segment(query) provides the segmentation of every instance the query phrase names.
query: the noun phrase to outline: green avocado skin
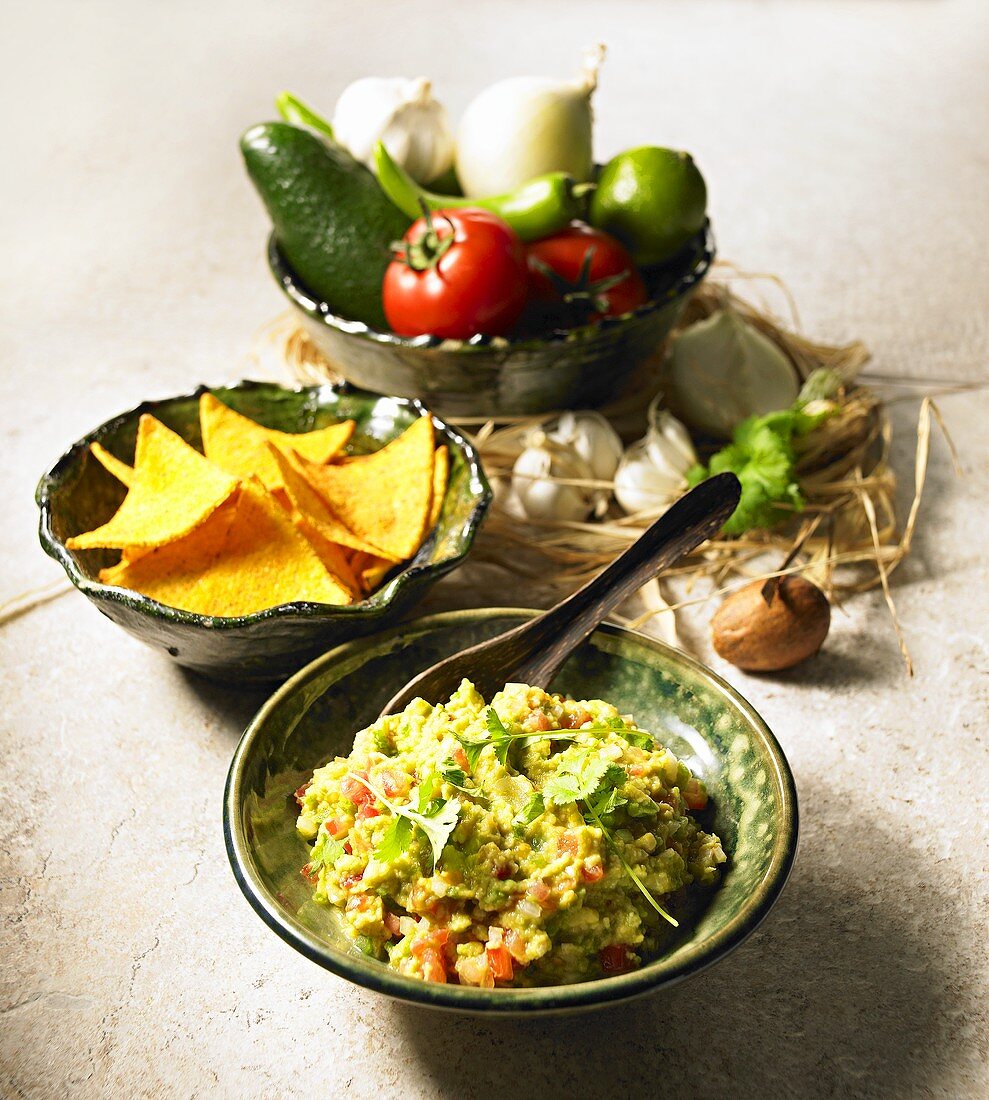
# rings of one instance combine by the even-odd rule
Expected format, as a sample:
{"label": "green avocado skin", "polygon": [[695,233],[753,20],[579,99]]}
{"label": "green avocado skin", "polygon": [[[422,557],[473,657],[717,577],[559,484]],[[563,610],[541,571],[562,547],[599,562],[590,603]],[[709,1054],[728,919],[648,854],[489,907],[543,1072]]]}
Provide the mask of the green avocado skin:
{"label": "green avocado skin", "polygon": [[241,149],[248,173],[270,215],[281,251],[305,288],[323,300],[334,314],[380,329],[387,329],[382,303],[382,280],[391,257],[390,244],[404,234],[410,222],[382,192],[373,174],[340,146],[327,143],[307,130],[284,122],[270,122],[251,127],[240,140]]}

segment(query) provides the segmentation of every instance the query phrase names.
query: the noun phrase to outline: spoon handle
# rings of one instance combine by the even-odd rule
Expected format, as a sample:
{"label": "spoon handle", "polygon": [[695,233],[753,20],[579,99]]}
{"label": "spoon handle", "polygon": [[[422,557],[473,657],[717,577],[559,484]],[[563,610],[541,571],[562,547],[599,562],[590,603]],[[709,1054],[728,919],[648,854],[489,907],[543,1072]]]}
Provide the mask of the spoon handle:
{"label": "spoon handle", "polygon": [[722,473],[706,480],[684,496],[656,521],[623,553],[613,561],[598,575],[566,599],[525,626],[531,655],[518,664],[513,675],[514,681],[546,688],[569,655],[610,614],[645,583],[718,532],[736,508],[740,494],[740,483],[733,473]]}

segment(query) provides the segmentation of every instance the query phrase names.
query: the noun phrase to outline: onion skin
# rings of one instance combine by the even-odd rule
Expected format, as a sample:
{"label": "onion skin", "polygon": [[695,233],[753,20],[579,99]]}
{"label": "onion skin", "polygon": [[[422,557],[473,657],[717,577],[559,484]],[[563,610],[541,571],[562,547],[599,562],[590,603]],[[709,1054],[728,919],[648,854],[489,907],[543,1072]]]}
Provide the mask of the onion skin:
{"label": "onion skin", "polygon": [[727,598],[712,619],[712,642],[718,655],[744,671],[759,672],[779,671],[792,667],[816,653],[826,639],[830,624],[830,606],[823,592],[815,585],[800,575],[781,577],[771,602],[767,603],[762,593],[765,581],[758,581],[744,587]]}

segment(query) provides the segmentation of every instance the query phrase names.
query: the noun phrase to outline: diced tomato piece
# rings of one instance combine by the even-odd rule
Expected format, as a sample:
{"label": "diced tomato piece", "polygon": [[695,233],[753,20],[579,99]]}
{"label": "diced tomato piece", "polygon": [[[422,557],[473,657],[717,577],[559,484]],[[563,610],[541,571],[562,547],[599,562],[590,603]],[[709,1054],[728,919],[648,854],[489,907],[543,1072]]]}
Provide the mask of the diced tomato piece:
{"label": "diced tomato piece", "polygon": [[447,975],[445,961],[440,951],[434,948],[429,948],[423,953],[422,960],[423,973],[425,980],[440,983],[446,983]]}
{"label": "diced tomato piece", "polygon": [[707,793],[698,780],[691,778],[682,793],[685,804],[691,810],[703,810],[706,806],[708,801],[708,797]]}
{"label": "diced tomato piece", "polygon": [[302,876],[308,880],[311,884],[315,884],[318,880],[318,871],[309,864],[308,863],[302,867],[301,872]]}
{"label": "diced tomato piece", "polygon": [[388,931],[394,936],[399,937],[401,933],[400,917],[390,911],[386,911],[383,918],[383,922]]}
{"label": "diced tomato piece", "polygon": [[362,880],[363,872],[362,870],[359,874],[347,876],[341,880],[341,886],[345,889],[350,889]]}
{"label": "diced tomato piece", "polygon": [[390,770],[385,770],[380,776],[382,788],[386,796],[390,798],[408,793],[410,785],[410,778],[404,773],[395,772]]}
{"label": "diced tomato piece", "polygon": [[512,870],[509,864],[502,864],[495,870],[495,878],[501,882],[510,878],[512,874]]}
{"label": "diced tomato piece", "polygon": [[373,899],[367,894],[352,895],[347,901],[346,906],[347,911],[353,912],[355,911],[362,912],[367,910],[373,903]]}
{"label": "diced tomato piece", "polygon": [[457,763],[460,768],[466,772],[470,771],[469,760],[463,747],[459,745],[452,755],[453,760]]}
{"label": "diced tomato piece", "polygon": [[633,965],[627,947],[621,944],[614,944],[602,948],[599,952],[599,960],[604,974],[620,974],[632,969]]}
{"label": "diced tomato piece", "polygon": [[381,815],[381,811],[371,802],[366,802],[360,806],[357,816],[359,820],[374,818]]}
{"label": "diced tomato piece", "polygon": [[526,729],[536,732],[548,732],[556,728],[550,718],[541,710],[536,710],[529,715],[525,722]]}
{"label": "diced tomato piece", "polygon": [[577,729],[586,723],[592,721],[592,717],[586,709],[580,708],[571,713],[565,714],[561,723],[563,728],[568,729]]}
{"label": "diced tomato piece", "polygon": [[505,945],[486,949],[486,956],[491,973],[495,980],[510,981],[513,976],[513,965],[511,955]]}
{"label": "diced tomato piece", "polygon": [[[356,778],[347,775],[341,783],[341,789],[344,795],[358,807],[367,802],[373,802],[375,798],[374,794],[361,782]],[[358,773],[363,779],[367,778],[366,772]]]}
{"label": "diced tomato piece", "polygon": [[311,780],[297,789],[294,793],[294,797],[300,808],[304,803],[304,797],[311,784]]}
{"label": "diced tomato piece", "polygon": [[628,769],[630,775],[640,777],[646,773],[646,768],[642,765],[631,765]]}
{"label": "diced tomato piece", "polygon": [[535,880],[529,884],[526,891],[537,903],[541,904],[545,903],[550,896],[551,890],[545,883],[540,880]]}
{"label": "diced tomato piece", "polygon": [[584,866],[582,870],[582,878],[585,883],[592,884],[601,880],[605,874],[605,869],[602,863],[597,865]]}
{"label": "diced tomato piece", "polygon": [[525,937],[515,929],[507,929],[504,933],[504,943],[510,953],[515,960],[522,963],[526,961],[527,954]]}
{"label": "diced tomato piece", "polygon": [[576,857],[579,847],[579,837],[574,831],[566,831],[557,838],[556,845],[558,852],[569,854]]}
{"label": "diced tomato piece", "polygon": [[324,823],[324,829],[330,836],[336,838],[348,831],[346,820],[338,817],[328,818]]}
{"label": "diced tomato piece", "polygon": [[411,945],[411,953],[415,956],[420,957],[430,950],[438,950],[445,946],[449,937],[449,931],[444,928],[432,928],[424,933],[416,936]]}

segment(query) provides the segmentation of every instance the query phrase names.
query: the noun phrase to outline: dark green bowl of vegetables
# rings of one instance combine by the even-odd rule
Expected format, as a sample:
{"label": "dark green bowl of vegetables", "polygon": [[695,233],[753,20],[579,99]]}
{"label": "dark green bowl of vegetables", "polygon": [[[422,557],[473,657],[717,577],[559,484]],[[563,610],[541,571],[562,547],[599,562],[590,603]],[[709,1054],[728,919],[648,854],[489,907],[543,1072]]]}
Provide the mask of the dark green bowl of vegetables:
{"label": "dark green bowl of vegetables", "polygon": [[467,341],[443,340],[433,336],[403,337],[339,315],[303,284],[284,258],[275,234],[269,238],[268,255],[270,269],[308,335],[333,369],[353,383],[371,391],[418,397],[444,415],[478,417],[535,414],[562,408],[597,407],[615,396],[640,364],[655,352],[680,318],[688,299],[709,271],[716,250],[709,226],[668,263],[642,271],[650,301],[626,314],[573,329],[556,330],[537,337],[509,338],[478,335]]}
{"label": "dark green bowl of vegetables", "polygon": [[213,678],[244,683],[282,680],[331,646],[390,626],[420,600],[435,581],[458,566],[466,556],[491,499],[490,489],[473,448],[459,432],[433,416],[437,441],[448,445],[450,460],[448,485],[438,520],[411,561],[398,568],[368,598],[345,607],[299,601],[236,617],[207,616],[170,607],[139,593],[99,582],[99,570],[115,563],[119,550],[67,550],[66,538],[104,523],[118,508],[126,490],[89,452],[95,441],[126,462],[133,454],[140,415],[150,413],[200,450],[199,396],[208,391],[234,410],[267,427],[289,432],[311,431],[339,420],[354,419],[357,427],[349,449],[364,452],[379,449],[427,411],[418,401],[375,395],[346,387],[316,386],[292,389],[274,384],[247,381],[228,387],[201,387],[190,394],[144,403],[111,419],[72,445],[42,478],[37,490],[42,546],[97,609],[136,638],[187,667]]}

